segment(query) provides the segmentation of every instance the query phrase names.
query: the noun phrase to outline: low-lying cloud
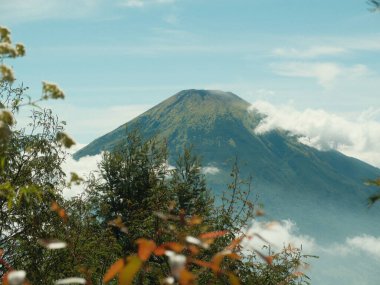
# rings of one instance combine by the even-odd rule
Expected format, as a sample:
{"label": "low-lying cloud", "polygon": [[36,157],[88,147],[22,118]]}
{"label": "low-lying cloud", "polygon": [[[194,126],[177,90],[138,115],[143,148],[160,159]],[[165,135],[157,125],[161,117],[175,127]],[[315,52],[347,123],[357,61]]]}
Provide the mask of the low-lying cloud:
{"label": "low-lying cloud", "polygon": [[[298,229],[295,223],[289,220],[282,220],[284,221],[268,223],[255,221],[252,226],[248,231],[248,235],[253,238],[244,240],[244,246],[246,250],[256,249],[266,254],[265,250],[262,246],[269,246],[275,252],[279,252],[285,247],[302,248],[302,254],[311,254],[320,258],[308,258],[303,260],[310,264],[310,268],[301,270],[311,277],[312,284],[321,285],[327,285],[340,284],[351,285],[362,284],[373,285],[378,284],[378,268],[380,265],[380,237],[363,234],[357,236],[349,237],[342,241],[332,240],[326,244],[321,244],[311,236],[302,233],[302,229]],[[253,235],[254,233],[258,234],[265,239],[268,243]]]}
{"label": "low-lying cloud", "polygon": [[349,156],[352,156],[376,166],[380,167],[380,129],[380,124],[375,118],[380,114],[380,109],[372,109],[352,118],[348,118],[327,112],[320,109],[307,109],[300,111],[289,105],[276,106],[268,102],[263,101],[259,101],[252,104],[250,111],[255,110],[267,116],[261,122],[255,130],[256,133],[264,133],[274,129],[283,129],[300,136],[301,142],[321,150],[335,149]]}
{"label": "low-lying cloud", "polygon": [[[93,156],[87,156],[83,157],[78,160],[74,159],[71,154],[85,146],[78,144],[70,150],[70,154],[66,158],[65,162],[62,165],[62,169],[66,174],[68,179],[70,179],[70,173],[73,172],[77,174],[81,177],[84,178],[88,177],[90,173],[95,173],[98,168],[98,164],[101,160],[102,154],[100,154]],[[72,185],[71,188],[64,189],[63,194],[65,198],[70,198],[76,196],[80,194],[84,191],[83,185]]]}
{"label": "low-lying cloud", "polygon": [[[268,223],[255,221],[247,232],[247,236],[252,237],[244,240],[244,247],[248,249],[254,249],[259,250],[265,246],[270,245],[272,249],[276,251],[281,251],[285,247],[290,246],[294,248],[302,248],[304,252],[310,254],[314,252],[316,247],[315,241],[312,237],[305,235],[300,234],[298,229],[295,223],[289,220],[285,220],[278,222],[272,222]],[[268,242],[266,242],[259,238],[253,235],[258,234]]]}

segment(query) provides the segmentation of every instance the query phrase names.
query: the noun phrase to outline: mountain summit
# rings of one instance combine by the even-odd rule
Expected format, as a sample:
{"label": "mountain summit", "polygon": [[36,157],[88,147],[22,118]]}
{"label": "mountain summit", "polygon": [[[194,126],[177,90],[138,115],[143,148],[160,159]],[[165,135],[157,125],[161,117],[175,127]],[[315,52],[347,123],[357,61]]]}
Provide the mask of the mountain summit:
{"label": "mountain summit", "polygon": [[[321,151],[300,143],[297,137],[286,131],[276,130],[257,135],[254,130],[265,116],[253,111],[248,111],[250,104],[231,92],[200,90],[184,90],[167,99],[136,118],[94,141],[76,153],[75,158],[97,154],[104,150],[111,150],[122,141],[127,131],[138,127],[144,137],[156,136],[167,140],[172,161],[185,145],[193,145],[194,152],[202,157],[203,166],[212,166],[215,171],[208,178],[216,192],[225,185],[234,156],[239,159],[242,175],[252,174],[255,192],[274,217],[293,219],[306,230],[315,231],[315,225],[330,221],[329,225],[324,225],[327,232],[343,236],[352,233],[352,228],[342,224],[338,229],[335,225],[350,218],[350,223],[357,223],[367,229],[372,227],[365,204],[370,192],[363,183],[367,179],[380,176],[380,170],[368,164],[335,151]],[[305,211],[311,218],[304,218]]]}
{"label": "mountain summit", "polygon": [[[178,93],[157,105],[136,118],[94,141],[87,146],[76,153],[74,158],[79,158],[86,155],[94,155],[99,153],[103,150],[110,150],[122,140],[126,133],[126,128],[131,129],[139,126],[144,135],[149,136],[157,135],[168,140],[169,146],[175,149],[181,148],[185,142],[187,144],[192,143],[195,147],[203,145],[203,149],[207,145],[214,146],[215,144],[222,145],[225,143],[234,144],[233,137],[238,137],[242,135],[237,132],[236,127],[242,128],[246,132],[250,133],[253,129],[258,121],[259,117],[248,113],[249,103],[232,93],[219,91],[195,90],[186,90]],[[213,139],[209,141],[211,134]],[[223,139],[228,139],[223,143]]]}

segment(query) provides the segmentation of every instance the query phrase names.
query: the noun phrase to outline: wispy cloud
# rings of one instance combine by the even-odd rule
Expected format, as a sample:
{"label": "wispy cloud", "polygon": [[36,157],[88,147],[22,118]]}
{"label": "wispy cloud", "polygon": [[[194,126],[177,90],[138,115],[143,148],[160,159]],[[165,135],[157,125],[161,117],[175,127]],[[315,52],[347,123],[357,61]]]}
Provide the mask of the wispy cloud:
{"label": "wispy cloud", "polygon": [[328,46],[317,46],[305,49],[289,48],[277,48],[273,50],[273,55],[281,57],[292,58],[314,58],[322,56],[332,56],[341,54],[347,52],[346,49],[340,47]]}
{"label": "wispy cloud", "polygon": [[365,65],[359,64],[347,67],[338,64],[333,62],[283,62],[281,63],[274,63],[270,65],[270,67],[274,73],[283,76],[289,77],[312,78],[316,79],[319,84],[326,88],[330,86],[338,77],[351,78],[355,77],[359,77],[369,73],[368,69]]}
{"label": "wispy cloud", "polygon": [[0,1],[0,18],[2,22],[9,23],[27,22],[31,21],[51,19],[73,19],[91,16],[103,10],[106,6],[137,7],[144,7],[152,5],[157,5],[174,3],[177,0],[108,0],[110,1],[102,0],[51,0],[47,1],[41,0],[13,0],[9,1]]}
{"label": "wispy cloud", "polygon": [[137,8],[146,7],[144,6],[155,4],[170,4],[176,2],[176,0],[123,0],[119,2],[119,5],[124,7]]}
{"label": "wispy cloud", "polygon": [[47,1],[41,0],[13,0],[11,1],[0,1],[0,17],[4,23],[24,22],[49,19],[69,19],[87,16],[96,11],[99,6],[104,0],[67,0],[63,1],[59,0],[51,0]]}
{"label": "wispy cloud", "polygon": [[333,114],[320,109],[313,109],[297,110],[290,105],[286,105],[276,106],[270,103],[263,101],[256,101],[250,108],[268,116],[259,124],[255,131],[258,133],[263,133],[278,128],[287,130],[297,135],[302,135],[301,142],[320,149],[335,149],[349,155],[365,161],[379,167],[380,165],[380,147],[378,143],[380,140],[380,123],[376,121],[376,117],[380,114],[380,109],[370,109],[353,118],[348,118]]}
{"label": "wispy cloud", "polygon": [[151,105],[133,105],[102,107],[91,107],[75,106],[68,104],[61,104],[54,107],[54,111],[60,119],[67,122],[67,131],[77,140],[82,143],[86,143],[93,139],[105,134],[136,117],[151,107]]}

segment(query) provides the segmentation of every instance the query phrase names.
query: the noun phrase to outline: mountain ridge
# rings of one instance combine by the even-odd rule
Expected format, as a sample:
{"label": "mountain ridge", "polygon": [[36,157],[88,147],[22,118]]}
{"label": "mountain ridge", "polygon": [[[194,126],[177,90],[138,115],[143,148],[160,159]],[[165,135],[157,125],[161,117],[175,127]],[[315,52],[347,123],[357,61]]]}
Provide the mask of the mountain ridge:
{"label": "mountain ridge", "polygon": [[[369,216],[365,203],[372,190],[364,185],[365,180],[380,176],[380,169],[336,151],[320,151],[299,142],[298,137],[284,130],[273,130],[263,134],[256,134],[254,130],[265,116],[255,111],[248,111],[249,103],[230,92],[189,89],[179,92],[135,118],[89,144],[83,149],[76,153],[75,157],[97,154],[104,150],[111,150],[122,141],[128,131],[138,127],[145,138],[155,136],[167,140],[172,164],[184,145],[193,145],[194,153],[201,156],[204,165],[212,165],[220,170],[216,175],[208,175],[208,180],[216,195],[225,187],[231,166],[231,158],[238,157],[240,162],[241,174],[247,178],[252,173],[255,190],[274,217],[293,219],[308,232],[314,232],[316,224],[320,225],[327,220],[332,221],[331,225],[322,225],[330,235],[347,236],[354,231],[344,224],[338,227],[337,224],[348,219],[359,224],[361,231],[371,233],[376,231],[373,227],[373,217]],[[301,212],[308,212],[313,217],[305,218]],[[321,202],[320,208],[314,206]],[[324,214],[319,213],[323,208]]]}

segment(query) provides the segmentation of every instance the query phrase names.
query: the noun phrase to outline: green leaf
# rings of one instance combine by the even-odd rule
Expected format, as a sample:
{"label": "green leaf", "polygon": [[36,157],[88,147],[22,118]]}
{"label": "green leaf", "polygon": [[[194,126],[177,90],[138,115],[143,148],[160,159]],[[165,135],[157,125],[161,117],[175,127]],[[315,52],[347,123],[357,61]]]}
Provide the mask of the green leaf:
{"label": "green leaf", "polygon": [[120,271],[119,276],[119,285],[127,285],[132,284],[133,281],[136,274],[137,274],[141,267],[143,263],[137,256],[131,256],[127,258],[127,263],[125,267]]}

